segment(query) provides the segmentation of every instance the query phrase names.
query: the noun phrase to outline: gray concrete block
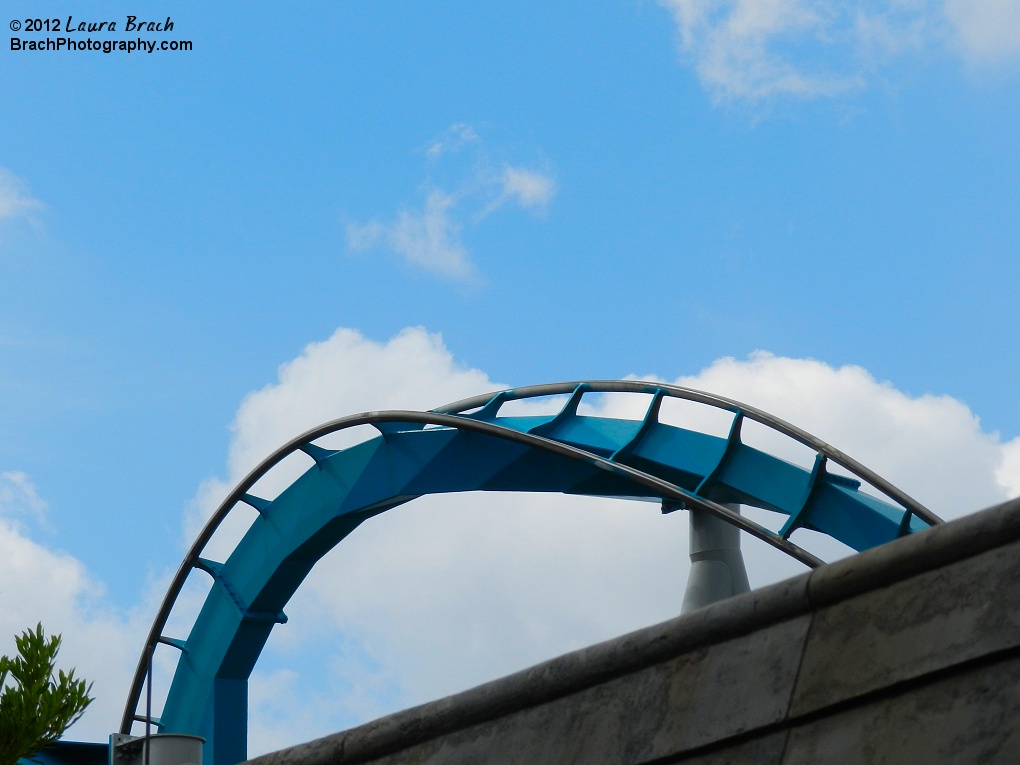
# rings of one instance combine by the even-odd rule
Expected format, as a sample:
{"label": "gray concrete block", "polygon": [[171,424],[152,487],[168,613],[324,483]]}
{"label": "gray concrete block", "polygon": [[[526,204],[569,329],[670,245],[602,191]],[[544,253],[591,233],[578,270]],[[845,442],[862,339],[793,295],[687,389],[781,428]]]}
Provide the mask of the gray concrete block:
{"label": "gray concrete block", "polygon": [[[546,763],[579,764],[620,763],[630,748],[645,746],[654,726],[653,714],[638,719],[628,713],[622,699],[604,686],[599,686],[570,697],[448,734],[371,761],[372,765],[447,765],[478,762],[488,765],[542,765]],[[653,685],[642,689],[648,695],[628,700],[633,703],[652,702],[661,695]]]}
{"label": "gray concrete block", "polygon": [[676,765],[781,765],[789,732],[784,730],[705,753],[672,761]]}
{"label": "gray concrete block", "polygon": [[906,680],[1003,649],[1020,645],[1020,541],[852,598],[820,610],[814,617],[790,714],[796,716]]}
{"label": "gray concrete block", "polygon": [[790,733],[783,765],[1012,765],[1020,762],[1020,658],[982,667],[845,711],[794,729]]}
{"label": "gray concrete block", "polygon": [[781,721],[788,706],[809,621],[806,616],[772,626],[759,632],[695,650],[662,663],[539,706],[436,738],[371,761],[377,765],[442,765],[478,761],[489,765],[596,764],[638,763],[674,755]]}
{"label": "gray concrete block", "polygon": [[263,765],[337,765],[342,762],[343,743],[347,733],[338,733],[274,752],[265,754],[247,762]]}
{"label": "gray concrete block", "polygon": [[664,667],[671,675],[666,707],[670,711],[664,718],[649,755],[662,756],[704,745],[782,721],[786,716],[810,623],[810,616],[805,615],[763,629],[753,634],[708,647],[674,660],[672,668]]}

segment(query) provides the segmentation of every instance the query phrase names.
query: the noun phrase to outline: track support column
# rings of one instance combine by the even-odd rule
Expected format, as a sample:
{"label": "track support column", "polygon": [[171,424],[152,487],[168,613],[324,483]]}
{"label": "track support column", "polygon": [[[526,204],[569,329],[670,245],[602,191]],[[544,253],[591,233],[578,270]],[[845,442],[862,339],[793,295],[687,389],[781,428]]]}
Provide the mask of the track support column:
{"label": "track support column", "polygon": [[[690,539],[689,544],[691,567],[680,613],[687,613],[724,599],[750,591],[749,583],[740,547],[740,530],[729,523],[702,510],[689,509]],[[726,504],[731,509],[739,513],[739,504]]]}

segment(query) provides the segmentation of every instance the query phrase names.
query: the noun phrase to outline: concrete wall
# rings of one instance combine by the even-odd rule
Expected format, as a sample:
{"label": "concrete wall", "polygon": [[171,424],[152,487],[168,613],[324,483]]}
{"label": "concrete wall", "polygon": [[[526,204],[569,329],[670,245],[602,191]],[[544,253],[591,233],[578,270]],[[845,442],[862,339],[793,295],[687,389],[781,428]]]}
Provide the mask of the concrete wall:
{"label": "concrete wall", "polygon": [[587,763],[800,764],[1020,763],[1020,499],[796,577],[542,664],[500,680],[315,741],[255,759],[256,765],[407,765]]}

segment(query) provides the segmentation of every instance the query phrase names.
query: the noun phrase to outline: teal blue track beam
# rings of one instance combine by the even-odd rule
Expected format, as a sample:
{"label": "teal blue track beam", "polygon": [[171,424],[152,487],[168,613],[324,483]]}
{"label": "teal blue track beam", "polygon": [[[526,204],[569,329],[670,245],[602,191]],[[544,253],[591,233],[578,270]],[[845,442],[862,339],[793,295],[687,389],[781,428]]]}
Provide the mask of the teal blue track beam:
{"label": "teal blue track beam", "polygon": [[[529,387],[479,396],[429,412],[397,411],[364,413],[326,423],[285,444],[248,475],[220,505],[188,553],[166,595],[152,627],[128,697],[120,732],[129,734],[138,714],[148,652],[159,642],[179,649],[180,659],[158,723],[160,731],[204,736],[207,765],[233,765],[247,758],[247,681],[274,626],[285,621],[284,607],[315,564],[366,519],[423,495],[471,491],[543,492],[640,499],[662,503],[664,510],[694,509],[723,520],[813,567],[822,561],[789,539],[800,527],[827,534],[860,551],[941,522],[937,516],[863,466],[814,437],[766,413],[731,400],[674,386],[628,381],[595,381]],[[733,423],[726,438],[658,421],[660,405],[667,396],[690,400],[730,412]],[[752,419],[813,449],[816,456],[812,469],[805,469],[741,442],[741,424]],[[163,635],[172,606],[195,569],[213,578],[213,585],[186,640]],[[615,392],[646,393],[649,405],[642,420],[625,420],[577,414],[584,395]],[[240,502],[259,512],[243,538],[223,562],[206,560],[201,555],[216,529]],[[248,493],[259,479],[294,451],[304,451],[315,463],[271,502]],[[566,405],[555,415],[500,417],[505,402],[550,395],[567,395]],[[313,443],[328,434],[365,424],[374,425],[380,436],[338,452]],[[726,506],[729,502],[773,510],[787,519],[781,530],[768,529]],[[860,491],[861,482],[828,471],[833,463],[875,487],[883,498]]]}

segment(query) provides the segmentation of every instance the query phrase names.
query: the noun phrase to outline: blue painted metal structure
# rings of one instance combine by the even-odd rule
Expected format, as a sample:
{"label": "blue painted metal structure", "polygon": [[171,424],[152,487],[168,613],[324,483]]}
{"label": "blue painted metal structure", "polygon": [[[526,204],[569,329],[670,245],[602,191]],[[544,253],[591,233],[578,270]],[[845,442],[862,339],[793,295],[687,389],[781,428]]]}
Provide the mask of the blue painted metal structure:
{"label": "blue painted metal structure", "polygon": [[23,758],[18,761],[18,765],[109,765],[109,750],[107,744],[74,742],[60,740],[55,742],[29,758]]}
{"label": "blue painted metal structure", "polygon": [[[232,765],[246,759],[248,679],[274,625],[287,621],[282,609],[318,560],[368,518],[426,494],[471,491],[556,492],[662,501],[664,512],[688,507],[716,515],[813,567],[822,561],[789,540],[798,527],[823,532],[860,551],[941,522],[938,517],[857,462],[796,427],[739,402],[680,387],[631,381],[596,381],[535,386],[479,396],[425,413],[409,411],[370,412],[329,422],[287,443],[249,474],[218,508],[187,555],[169,589],[150,632],[128,698],[120,732],[129,734],[134,723],[148,720],[138,709],[149,655],[157,644],[171,645],[182,653],[160,720],[149,720],[162,731],[200,735],[207,739],[205,758],[212,765]],[[666,396],[687,399],[731,412],[729,435],[724,438],[659,422],[660,405]],[[740,441],[744,421],[755,420],[815,450],[814,468],[805,470]],[[188,577],[197,569],[211,576],[214,583],[187,639],[164,635],[168,616]],[[649,405],[642,421],[578,415],[582,395],[603,392],[646,393]],[[202,551],[230,511],[243,502],[259,514],[225,562],[205,559]],[[261,477],[294,451],[305,452],[315,463],[274,500],[267,501],[248,493]],[[500,417],[500,408],[510,400],[564,394],[567,400],[557,415]],[[367,423],[379,430],[378,437],[338,452],[314,444],[328,434]],[[738,503],[774,510],[787,517],[781,529],[771,530],[726,508],[722,503]],[[860,483],[826,469],[834,462],[884,493],[885,501],[858,490]]]}

